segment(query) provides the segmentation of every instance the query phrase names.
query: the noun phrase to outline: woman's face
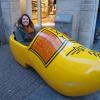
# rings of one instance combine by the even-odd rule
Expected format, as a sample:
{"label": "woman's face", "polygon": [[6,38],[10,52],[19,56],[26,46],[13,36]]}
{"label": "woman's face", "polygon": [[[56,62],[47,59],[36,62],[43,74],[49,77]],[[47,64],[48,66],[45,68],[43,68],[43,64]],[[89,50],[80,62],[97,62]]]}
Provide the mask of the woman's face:
{"label": "woman's face", "polygon": [[29,18],[28,17],[24,15],[22,18],[22,23],[24,26],[28,26],[29,24]]}

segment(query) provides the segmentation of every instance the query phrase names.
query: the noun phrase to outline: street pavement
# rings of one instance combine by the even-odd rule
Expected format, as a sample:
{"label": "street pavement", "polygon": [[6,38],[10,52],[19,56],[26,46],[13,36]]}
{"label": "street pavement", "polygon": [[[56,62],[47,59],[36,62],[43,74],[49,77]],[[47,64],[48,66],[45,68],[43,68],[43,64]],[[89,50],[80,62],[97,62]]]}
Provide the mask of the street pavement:
{"label": "street pavement", "polygon": [[[5,45],[0,47],[0,100],[100,100],[100,93],[99,91],[95,93],[86,96],[76,97],[70,97],[64,96],[58,93],[46,84],[34,69],[30,68],[26,69],[22,67],[16,62],[11,53],[9,45]],[[100,51],[100,41],[96,43],[95,44],[93,47],[94,50],[99,51]]]}

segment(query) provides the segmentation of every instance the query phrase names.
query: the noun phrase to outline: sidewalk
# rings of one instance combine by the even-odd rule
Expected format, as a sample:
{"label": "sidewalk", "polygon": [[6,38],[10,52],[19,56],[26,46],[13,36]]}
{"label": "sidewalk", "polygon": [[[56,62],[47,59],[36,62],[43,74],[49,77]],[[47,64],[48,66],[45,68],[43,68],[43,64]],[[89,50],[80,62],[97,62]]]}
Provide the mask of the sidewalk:
{"label": "sidewalk", "polygon": [[[14,59],[10,51],[10,49],[8,45],[7,45],[0,47],[0,100],[100,100],[100,92],[95,93],[87,96],[81,97],[75,97],[75,98],[64,96],[56,92],[46,84],[36,72],[32,69],[31,68],[27,69],[22,68]],[[95,50],[100,51],[100,41],[94,45],[93,48]]]}

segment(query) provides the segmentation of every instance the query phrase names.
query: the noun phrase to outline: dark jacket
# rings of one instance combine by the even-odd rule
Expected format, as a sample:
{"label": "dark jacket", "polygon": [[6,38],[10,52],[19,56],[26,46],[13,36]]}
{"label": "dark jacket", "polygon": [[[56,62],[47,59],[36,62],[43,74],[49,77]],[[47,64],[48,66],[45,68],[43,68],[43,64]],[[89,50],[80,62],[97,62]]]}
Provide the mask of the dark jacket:
{"label": "dark jacket", "polygon": [[[20,42],[21,43],[26,44],[31,42],[35,36],[36,32],[35,34],[35,31],[31,33],[27,33],[22,26],[18,26],[17,28],[16,26],[15,35],[16,40]],[[33,35],[32,36],[30,39],[28,35],[29,34]]]}

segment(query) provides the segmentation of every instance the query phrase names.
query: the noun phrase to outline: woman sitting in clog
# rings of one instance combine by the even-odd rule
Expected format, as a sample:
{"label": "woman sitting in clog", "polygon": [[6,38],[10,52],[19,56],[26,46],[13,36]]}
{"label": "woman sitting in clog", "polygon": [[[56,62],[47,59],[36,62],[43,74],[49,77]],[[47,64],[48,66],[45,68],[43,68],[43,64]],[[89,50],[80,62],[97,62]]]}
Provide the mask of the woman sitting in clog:
{"label": "woman sitting in clog", "polygon": [[36,32],[35,33],[34,25],[31,20],[29,16],[27,14],[23,14],[19,19],[17,23],[15,33],[14,31],[15,37],[15,39],[20,42],[26,45],[27,45],[32,41],[35,36]]}

